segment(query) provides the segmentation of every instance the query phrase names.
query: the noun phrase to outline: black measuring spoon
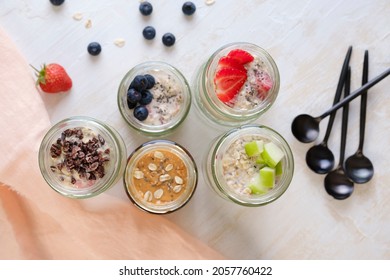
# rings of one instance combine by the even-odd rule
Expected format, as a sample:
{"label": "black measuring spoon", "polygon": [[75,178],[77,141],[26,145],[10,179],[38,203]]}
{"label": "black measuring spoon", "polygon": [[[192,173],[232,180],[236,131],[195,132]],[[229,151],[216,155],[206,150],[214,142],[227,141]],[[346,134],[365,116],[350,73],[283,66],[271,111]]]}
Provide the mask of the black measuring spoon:
{"label": "black measuring spoon", "polygon": [[311,142],[317,139],[319,132],[319,125],[320,121],[349,102],[363,93],[386,77],[390,74],[390,68],[379,75],[360,88],[356,90],[351,94],[336,104],[321,115],[317,117],[313,117],[307,114],[303,114],[299,115],[293,120],[291,129],[293,134],[299,142],[307,143]]}
{"label": "black measuring spoon", "polygon": [[[336,110],[330,114],[330,115],[326,132],[323,140],[320,144],[312,146],[306,153],[306,162],[309,168],[316,173],[320,174],[324,174],[330,172],[334,168],[335,160],[334,156],[331,150],[328,148],[327,143],[329,138],[336,114]],[[334,106],[340,100],[342,92],[343,86],[345,83],[348,70],[349,63],[352,51],[351,45],[348,49],[342,68],[337,86],[333,104]]]}
{"label": "black measuring spoon", "polygon": [[[345,104],[343,108],[342,119],[340,153],[339,163],[335,170],[331,171],[325,176],[324,183],[325,189],[328,194],[339,200],[348,198],[352,193],[354,189],[354,184],[348,177],[345,173],[343,163],[344,165],[344,160],[346,141],[348,122],[348,117],[349,105]],[[346,81],[344,89],[345,89],[345,98],[349,96],[350,88],[350,75],[351,77],[350,70],[348,72]]]}
{"label": "black measuring spoon", "polygon": [[[350,179],[356,183],[362,184],[367,182],[373,177],[374,173],[374,168],[372,163],[363,153],[364,136],[365,132],[366,113],[367,97],[367,93],[365,92],[361,95],[360,118],[359,144],[356,153],[348,158],[345,163],[345,169],[346,173]],[[364,56],[364,58],[362,84],[367,83],[368,77],[368,52],[366,49]]]}

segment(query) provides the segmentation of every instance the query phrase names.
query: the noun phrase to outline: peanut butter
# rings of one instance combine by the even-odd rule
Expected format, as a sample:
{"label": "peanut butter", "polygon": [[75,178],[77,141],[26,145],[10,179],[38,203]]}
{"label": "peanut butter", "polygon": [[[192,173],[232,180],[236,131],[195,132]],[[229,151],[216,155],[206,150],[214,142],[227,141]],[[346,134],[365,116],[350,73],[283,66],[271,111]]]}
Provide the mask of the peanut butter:
{"label": "peanut butter", "polygon": [[140,158],[136,164],[132,176],[132,183],[139,195],[146,202],[157,204],[162,204],[171,202],[175,200],[184,193],[185,188],[187,187],[188,173],[186,166],[182,159],[170,151],[163,149],[157,149],[147,153]]}

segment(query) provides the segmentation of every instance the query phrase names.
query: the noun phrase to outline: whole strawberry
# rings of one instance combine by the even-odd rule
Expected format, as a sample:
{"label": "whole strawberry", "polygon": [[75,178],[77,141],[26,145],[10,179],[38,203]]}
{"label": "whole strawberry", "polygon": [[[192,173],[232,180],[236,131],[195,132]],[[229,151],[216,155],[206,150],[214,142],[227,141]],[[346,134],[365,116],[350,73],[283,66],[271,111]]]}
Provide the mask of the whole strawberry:
{"label": "whole strawberry", "polygon": [[56,63],[52,63],[46,65],[44,64],[40,71],[36,69],[37,83],[44,92],[52,94],[55,93],[65,92],[70,90],[72,86],[72,81],[68,74],[62,66]]}

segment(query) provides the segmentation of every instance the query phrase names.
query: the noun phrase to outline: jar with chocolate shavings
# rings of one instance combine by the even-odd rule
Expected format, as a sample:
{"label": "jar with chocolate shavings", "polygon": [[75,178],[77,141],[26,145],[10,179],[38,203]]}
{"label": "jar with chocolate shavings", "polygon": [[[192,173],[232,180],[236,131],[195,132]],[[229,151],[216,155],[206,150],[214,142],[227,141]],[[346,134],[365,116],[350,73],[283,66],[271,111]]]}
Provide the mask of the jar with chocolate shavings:
{"label": "jar with chocolate shavings", "polygon": [[65,119],[56,124],[47,132],[42,141],[39,152],[39,165],[41,173],[48,184],[51,188],[62,195],[72,198],[87,198],[95,196],[103,192],[115,184],[123,172],[126,160],[126,148],[123,140],[117,131],[107,124],[93,118],[81,116],[77,116]]}

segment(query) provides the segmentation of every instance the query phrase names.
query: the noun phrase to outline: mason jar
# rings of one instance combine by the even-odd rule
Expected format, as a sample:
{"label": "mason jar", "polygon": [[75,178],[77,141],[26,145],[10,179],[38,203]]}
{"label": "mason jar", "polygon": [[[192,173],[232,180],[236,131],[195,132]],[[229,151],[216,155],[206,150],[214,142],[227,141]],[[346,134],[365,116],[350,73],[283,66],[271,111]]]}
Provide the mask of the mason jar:
{"label": "mason jar", "polygon": [[[271,128],[261,125],[245,125],[240,127],[232,129],[216,138],[212,143],[206,154],[203,166],[206,181],[219,196],[237,204],[245,206],[261,206],[272,202],[280,197],[287,189],[293,177],[294,165],[293,154],[288,144],[280,134]],[[260,191],[253,191],[251,185],[255,182],[254,178],[258,178],[261,169],[265,167],[272,170],[267,164],[258,160],[261,154],[248,156],[247,150],[247,143],[261,142],[265,146],[271,146],[278,151],[281,156],[276,168],[273,186],[264,188]]]}
{"label": "mason jar", "polygon": [[124,185],[129,198],[137,207],[147,212],[155,214],[165,214],[173,212],[184,206],[192,197],[197,185],[198,179],[198,172],[196,164],[190,153],[183,147],[177,143],[167,140],[154,140],[144,143],[139,147],[129,156],[124,175]]}
{"label": "mason jar", "polygon": [[51,127],[42,140],[39,151],[39,167],[44,179],[52,189],[64,196],[71,198],[87,198],[95,196],[105,191],[115,184],[122,175],[126,162],[126,147],[122,138],[116,130],[107,124],[93,118],[82,116],[75,116],[63,120]]}
{"label": "mason jar", "polygon": [[196,106],[201,115],[213,123],[224,126],[236,126],[249,123],[257,119],[272,106],[276,99],[280,88],[280,80],[278,68],[274,60],[268,52],[259,46],[250,43],[242,42],[227,44],[214,52],[211,56],[197,71],[194,82],[193,91]]}
{"label": "mason jar", "polygon": [[[186,79],[180,71],[171,65],[164,62],[154,61],[139,64],[126,73],[119,86],[117,97],[118,107],[122,116],[129,126],[137,131],[145,134],[149,136],[158,136],[170,133],[182,123],[186,118],[191,106],[191,91]],[[128,96],[128,92],[133,87],[142,95],[149,91],[150,97],[150,103],[145,105],[141,101],[137,102],[129,101]],[[149,75],[154,78],[154,83],[145,89],[138,89],[134,84],[134,80],[144,75]],[[137,115],[137,106],[142,107],[143,111],[147,116],[145,119],[143,115]]]}

